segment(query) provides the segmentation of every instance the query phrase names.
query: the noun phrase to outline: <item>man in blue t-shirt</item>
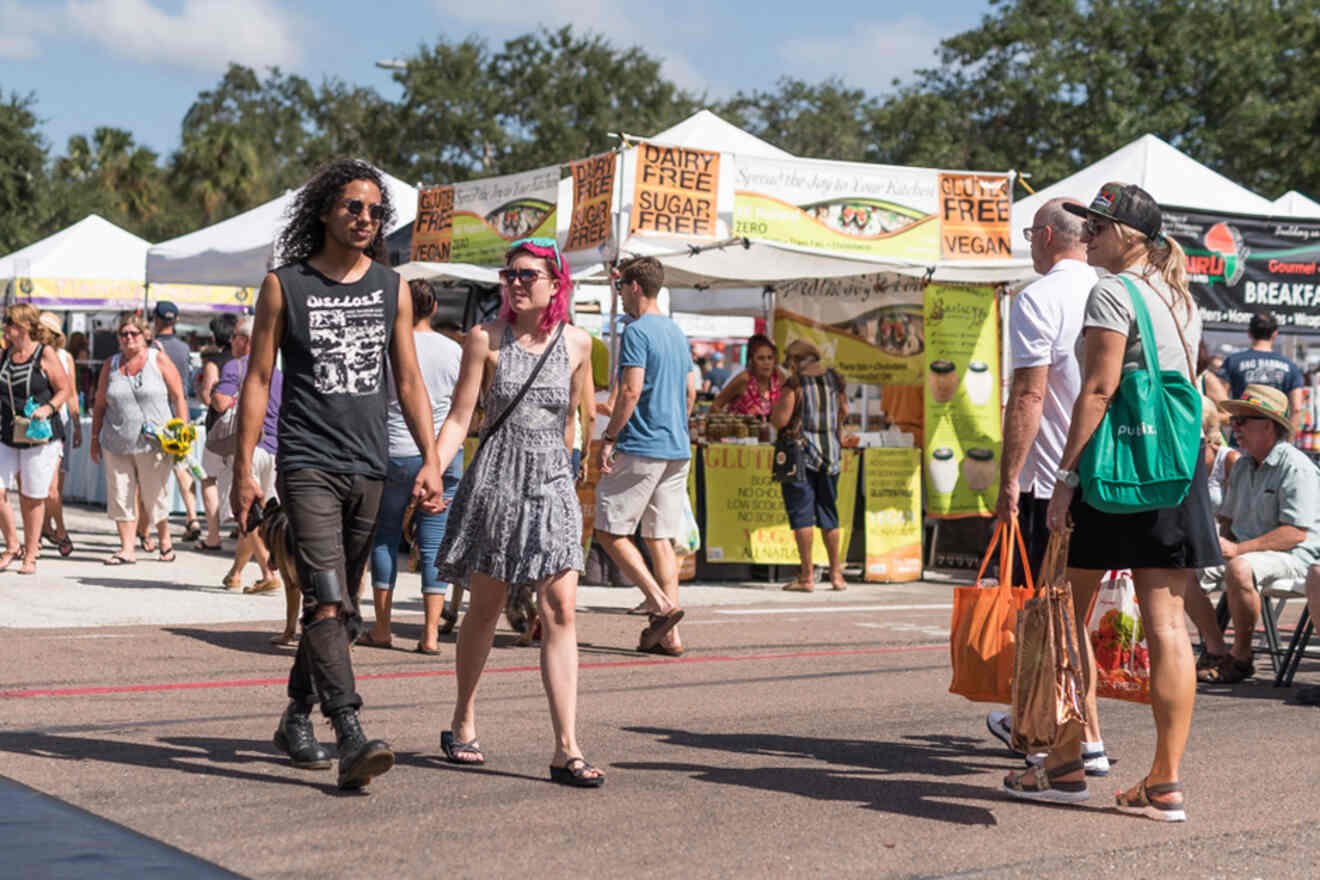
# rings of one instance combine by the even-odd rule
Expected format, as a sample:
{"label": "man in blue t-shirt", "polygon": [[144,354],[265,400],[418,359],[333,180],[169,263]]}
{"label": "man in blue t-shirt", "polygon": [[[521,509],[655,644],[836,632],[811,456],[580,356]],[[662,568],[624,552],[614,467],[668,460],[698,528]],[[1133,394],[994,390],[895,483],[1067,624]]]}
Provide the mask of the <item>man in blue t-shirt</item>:
{"label": "man in blue t-shirt", "polygon": [[[688,341],[677,325],[659,310],[656,299],[663,284],[663,268],[655,258],[641,257],[621,263],[615,284],[627,313],[634,319],[624,330],[620,347],[617,396],[596,457],[601,477],[596,489],[595,537],[624,574],[645,593],[650,617],[637,650],[676,656],[683,650],[674,626],[684,613],[678,606],[678,564],[672,541],[683,533],[687,475],[690,456],[688,417],[697,392]],[[638,548],[630,541],[639,524],[655,570],[648,570]]]}
{"label": "man in blue t-shirt", "polygon": [[1278,322],[1269,312],[1259,312],[1250,319],[1248,333],[1251,343],[1249,349],[1232,353],[1224,361],[1219,375],[1229,384],[1229,400],[1240,399],[1248,384],[1262,384],[1276,388],[1288,396],[1290,417],[1295,430],[1298,426],[1302,402],[1303,374],[1296,364],[1287,358],[1272,351],[1273,343],[1278,331]]}

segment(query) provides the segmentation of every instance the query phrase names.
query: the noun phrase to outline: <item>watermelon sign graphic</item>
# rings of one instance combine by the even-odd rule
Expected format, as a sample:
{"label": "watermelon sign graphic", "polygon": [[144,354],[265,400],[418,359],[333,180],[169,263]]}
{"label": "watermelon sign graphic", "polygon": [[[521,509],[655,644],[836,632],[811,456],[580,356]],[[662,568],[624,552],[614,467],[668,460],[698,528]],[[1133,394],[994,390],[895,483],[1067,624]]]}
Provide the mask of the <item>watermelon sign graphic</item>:
{"label": "watermelon sign graphic", "polygon": [[1245,329],[1253,314],[1264,310],[1274,314],[1281,326],[1295,332],[1320,334],[1320,221],[1244,215],[1210,214],[1174,207],[1163,208],[1164,232],[1177,240],[1186,252],[1189,284],[1207,326],[1222,329]]}

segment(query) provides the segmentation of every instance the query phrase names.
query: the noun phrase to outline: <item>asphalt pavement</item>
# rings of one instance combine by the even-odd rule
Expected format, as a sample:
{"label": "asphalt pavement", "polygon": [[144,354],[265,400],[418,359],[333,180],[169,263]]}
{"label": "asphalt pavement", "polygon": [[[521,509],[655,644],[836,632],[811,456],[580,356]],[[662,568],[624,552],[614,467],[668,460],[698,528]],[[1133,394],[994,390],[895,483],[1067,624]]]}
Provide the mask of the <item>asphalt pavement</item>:
{"label": "asphalt pavement", "polygon": [[[947,631],[953,592],[947,579],[790,595],[769,584],[684,586],[683,658],[661,658],[633,651],[643,619],[625,613],[640,597],[634,589],[582,588],[578,614],[581,664],[578,735],[588,758],[608,774],[600,791],[570,790],[547,781],[552,742],[535,647],[516,647],[512,631],[501,628],[478,697],[478,733],[490,761],[480,770],[448,765],[438,749],[454,700],[452,635],[435,658],[412,653],[422,622],[416,574],[401,576],[391,650],[354,648],[365,730],[393,743],[399,763],[362,793],[337,792],[332,771],[295,771],[270,744],[293,651],[269,644],[283,618],[281,595],[245,596],[220,589],[227,558],[180,550],[177,561],[107,569],[98,562],[113,548],[100,515],[74,510],[76,554],[64,561],[48,550],[33,578],[0,572],[7,622],[0,633],[0,877],[120,876],[383,877],[764,876],[794,874],[833,877],[1313,877],[1320,844],[1317,708],[1297,705],[1263,673],[1255,682],[1200,690],[1184,768],[1190,822],[1169,826],[1116,813],[1112,793],[1139,780],[1154,750],[1154,728],[1148,706],[1102,700],[1101,720],[1108,751],[1119,760],[1110,777],[1090,780],[1091,801],[1075,808],[1018,803],[1001,794],[1000,778],[1021,764],[984,730],[985,706],[948,694]],[[1297,683],[1320,681],[1320,662],[1306,661]],[[317,722],[322,742],[333,743],[328,725]]]}

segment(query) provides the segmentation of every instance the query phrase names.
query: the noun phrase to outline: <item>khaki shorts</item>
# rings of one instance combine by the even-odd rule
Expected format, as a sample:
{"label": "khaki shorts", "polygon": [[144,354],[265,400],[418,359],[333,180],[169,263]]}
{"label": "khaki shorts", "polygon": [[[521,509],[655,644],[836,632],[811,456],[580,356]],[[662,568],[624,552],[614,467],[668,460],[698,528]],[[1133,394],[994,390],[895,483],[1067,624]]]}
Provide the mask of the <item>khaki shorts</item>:
{"label": "khaki shorts", "polygon": [[[1300,581],[1306,578],[1309,565],[1290,552],[1282,551],[1257,551],[1244,554],[1242,558],[1247,560],[1255,577],[1255,584],[1258,589],[1268,586],[1274,581],[1293,579]],[[1202,587],[1207,593],[1222,588],[1225,566],[1221,565],[1200,569],[1198,576]]]}
{"label": "khaki shorts", "polygon": [[203,450],[201,467],[207,479],[218,481],[221,474],[226,468],[229,463],[228,459],[220,456],[204,448]]}
{"label": "khaki shorts", "polygon": [[162,452],[156,451],[124,455],[102,449],[107,485],[107,508],[109,517],[116,522],[136,521],[137,517],[135,495],[140,493],[149,518],[149,524],[155,524],[169,515],[168,482],[173,469],[173,458]]}
{"label": "khaki shorts", "polygon": [[640,521],[643,537],[655,539],[679,538],[683,531],[684,516],[683,500],[686,493],[689,459],[673,460],[644,458],[616,452],[611,473],[602,475],[596,488],[596,505],[595,528],[608,534],[630,536],[635,533]]}
{"label": "khaki shorts", "polygon": [[[276,497],[276,474],[275,457],[259,446],[254,449],[253,458],[253,475],[259,486],[263,503]],[[225,521],[233,518],[230,496],[233,484],[234,470],[230,463],[231,459],[225,458],[223,467],[217,479],[217,488],[220,500],[220,520]]]}

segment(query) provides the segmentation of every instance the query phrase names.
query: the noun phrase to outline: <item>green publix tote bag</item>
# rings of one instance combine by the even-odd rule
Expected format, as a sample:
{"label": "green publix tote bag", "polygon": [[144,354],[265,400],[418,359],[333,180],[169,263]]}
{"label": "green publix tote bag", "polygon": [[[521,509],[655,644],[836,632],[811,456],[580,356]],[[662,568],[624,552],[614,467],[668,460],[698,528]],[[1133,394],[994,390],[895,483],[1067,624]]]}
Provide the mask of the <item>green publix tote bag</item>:
{"label": "green publix tote bag", "polygon": [[[1141,293],[1129,278],[1120,276],[1129,292],[1144,353],[1145,369],[1135,369],[1123,376],[1104,417],[1079,458],[1078,470],[1083,501],[1099,511],[1115,514],[1130,514],[1177,506],[1184,500],[1190,486],[1201,442],[1201,395],[1192,383],[1178,371],[1160,371],[1150,317]],[[1184,351],[1188,354],[1189,372],[1194,372],[1184,338]]]}

